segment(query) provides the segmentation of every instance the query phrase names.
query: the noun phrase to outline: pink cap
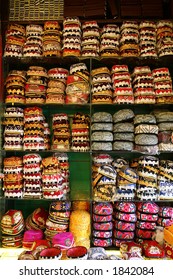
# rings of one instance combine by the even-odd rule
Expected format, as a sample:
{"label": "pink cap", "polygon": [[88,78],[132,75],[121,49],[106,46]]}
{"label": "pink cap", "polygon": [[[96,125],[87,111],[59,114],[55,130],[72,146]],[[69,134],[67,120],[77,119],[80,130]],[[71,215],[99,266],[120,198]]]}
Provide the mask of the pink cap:
{"label": "pink cap", "polygon": [[35,230],[31,229],[33,230],[27,230],[24,232],[23,241],[25,242],[32,241],[30,242],[37,240],[43,239],[43,231],[41,230]]}
{"label": "pink cap", "polygon": [[74,244],[74,237],[72,233],[70,232],[64,232],[56,234],[55,234],[52,239],[52,243],[54,247],[58,246],[59,247],[62,249],[66,249],[71,248]]}

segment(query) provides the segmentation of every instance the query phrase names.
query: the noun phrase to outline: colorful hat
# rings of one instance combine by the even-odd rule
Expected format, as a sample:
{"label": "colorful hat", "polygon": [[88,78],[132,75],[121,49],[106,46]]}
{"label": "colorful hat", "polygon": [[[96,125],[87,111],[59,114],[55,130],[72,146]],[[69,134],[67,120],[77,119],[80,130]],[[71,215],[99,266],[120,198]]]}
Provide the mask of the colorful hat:
{"label": "colorful hat", "polygon": [[112,215],[99,215],[93,214],[92,217],[94,222],[108,222],[112,220]]}
{"label": "colorful hat", "polygon": [[134,232],[132,231],[124,231],[116,230],[116,228],[113,232],[114,238],[126,240],[129,240],[134,239]]}
{"label": "colorful hat", "polygon": [[101,230],[105,231],[112,230],[113,226],[113,223],[111,222],[101,222],[103,223],[94,222],[93,224],[93,228],[96,230]]}
{"label": "colorful hat", "polygon": [[129,253],[134,252],[140,252],[138,253],[142,254],[142,246],[139,244],[133,241],[123,241],[122,243],[121,241],[120,248],[120,252],[122,253],[131,252]]}
{"label": "colorful hat", "polygon": [[130,213],[116,212],[115,214],[115,218],[122,221],[131,222],[136,222],[137,220],[136,213]]}
{"label": "colorful hat", "polygon": [[136,227],[141,229],[150,230],[155,230],[156,228],[156,222],[151,222],[141,221],[137,221],[136,223]]}
{"label": "colorful hat", "polygon": [[150,214],[144,213],[137,211],[136,213],[138,221],[139,220],[151,222],[156,222],[158,219],[158,214]]}
{"label": "colorful hat", "polygon": [[165,206],[161,207],[159,207],[159,214],[158,212],[159,216],[166,218],[173,218],[173,207]]}
{"label": "colorful hat", "polygon": [[141,212],[143,213],[156,214],[159,212],[159,207],[156,203],[152,202],[139,202],[137,205],[137,209]]}
{"label": "colorful hat", "polygon": [[112,223],[114,223],[114,228],[118,230],[127,231],[134,231],[136,226],[135,227],[135,223],[133,222],[127,222],[119,220],[116,220]]}
{"label": "colorful hat", "polygon": [[112,238],[99,238],[93,237],[92,240],[94,246],[103,247],[108,247],[112,246]]}
{"label": "colorful hat", "polygon": [[69,201],[55,201],[57,202],[52,202],[50,205],[50,211],[63,211],[70,210],[71,208],[71,202]]}
{"label": "colorful hat", "polygon": [[142,243],[143,251],[144,256],[148,258],[163,258],[165,257],[165,253],[164,248],[163,248],[158,244],[159,243],[153,240],[147,240]]}
{"label": "colorful hat", "polygon": [[39,259],[39,260],[52,259],[61,259],[62,253],[61,254],[61,249],[59,248],[54,248],[53,247],[44,249],[40,252]]}
{"label": "colorful hat", "polygon": [[42,240],[44,237],[43,231],[41,230],[27,230],[24,232],[23,241],[23,248],[31,249],[33,245],[33,242],[37,240]]}
{"label": "colorful hat", "polygon": [[74,237],[72,233],[70,232],[61,232],[63,233],[58,233],[53,236],[52,240],[52,244],[54,247],[58,247],[57,246],[61,248],[62,250],[65,249],[71,248],[74,244]]}
{"label": "colorful hat", "polygon": [[119,211],[127,213],[135,213],[136,211],[136,205],[132,202],[116,202],[114,205],[115,209],[117,209]]}
{"label": "colorful hat", "polygon": [[94,202],[93,205],[93,213],[99,215],[111,215],[113,212],[113,207],[111,202]]}
{"label": "colorful hat", "polygon": [[87,259],[88,255],[88,252],[86,247],[82,246],[77,246],[73,247],[67,250],[67,258],[70,259],[75,259],[82,260]]}
{"label": "colorful hat", "polygon": [[138,238],[147,239],[152,239],[152,237],[154,234],[154,230],[146,230],[137,228],[136,231],[136,235]]}

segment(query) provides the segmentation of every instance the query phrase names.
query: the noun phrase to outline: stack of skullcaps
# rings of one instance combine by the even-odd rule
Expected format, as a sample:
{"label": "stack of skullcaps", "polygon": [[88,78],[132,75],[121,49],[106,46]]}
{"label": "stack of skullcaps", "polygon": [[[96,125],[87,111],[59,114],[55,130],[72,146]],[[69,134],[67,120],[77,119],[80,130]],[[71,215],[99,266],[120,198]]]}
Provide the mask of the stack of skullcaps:
{"label": "stack of skullcaps", "polygon": [[57,202],[52,202],[49,207],[49,213],[48,217],[46,221],[46,228],[45,233],[46,239],[52,241],[52,238],[58,233],[67,232],[67,231],[69,227],[69,222],[71,210],[71,202],[69,201],[55,201]]}
{"label": "stack of skullcaps", "polygon": [[114,139],[113,146],[113,150],[123,150],[132,151],[134,147],[134,127],[133,120],[135,116],[133,111],[130,109],[123,109],[114,113],[113,118],[113,141]]}
{"label": "stack of skullcaps", "polygon": [[21,198],[23,195],[23,164],[22,157],[18,157],[12,156],[13,157],[8,157],[4,158],[3,164],[4,164],[3,168],[4,178],[3,187],[4,197],[11,198]]}
{"label": "stack of skullcaps", "polygon": [[42,172],[42,183],[43,197],[47,199],[66,199],[67,190],[66,186],[67,185],[63,186],[63,178],[60,167],[59,166],[59,162],[58,158],[53,155],[53,156],[48,157],[43,159],[42,162],[43,171]]}
{"label": "stack of skullcaps", "polygon": [[157,122],[158,128],[158,147],[159,151],[172,151],[173,149],[173,137],[172,139],[173,131],[173,112],[166,110],[157,110],[159,111],[154,111],[154,114]]}
{"label": "stack of skullcaps", "polygon": [[157,44],[158,56],[161,57],[168,55],[173,55],[173,25],[171,20],[159,20],[156,24],[156,32]]}
{"label": "stack of skullcaps", "polygon": [[23,47],[26,40],[26,31],[24,26],[19,24],[11,23],[10,25],[9,23],[6,33],[6,42],[4,52],[4,56],[9,57],[22,57],[23,53]]}
{"label": "stack of skullcaps", "polygon": [[135,136],[135,145],[134,149],[137,151],[148,154],[158,154],[158,127],[156,123],[156,119],[154,115],[152,114],[138,114],[134,116]]}
{"label": "stack of skullcaps", "polygon": [[159,210],[158,215],[157,225],[162,226],[160,227],[164,227],[171,226],[173,223],[173,207],[167,206],[159,206]]}
{"label": "stack of skullcaps", "polygon": [[4,150],[22,150],[23,148],[23,144],[24,124],[24,119],[23,108],[15,107],[9,107],[5,109],[3,122],[4,128],[4,144],[3,146]]}
{"label": "stack of skullcaps", "polygon": [[163,200],[166,199],[172,199],[173,197],[173,162],[170,160],[160,160],[160,164],[159,168],[158,179],[159,197],[159,199]]}
{"label": "stack of skullcaps", "polygon": [[154,89],[153,76],[151,70],[149,66],[137,66],[139,67],[135,67],[131,76],[132,77],[133,93],[134,91],[135,104],[155,104],[155,94]]}
{"label": "stack of skullcaps", "polygon": [[115,202],[113,205],[113,245],[120,248],[120,244],[125,241],[127,242],[133,241],[135,236],[135,231],[137,218],[136,215],[136,205],[132,202]]}
{"label": "stack of skullcaps", "polygon": [[99,56],[100,37],[100,31],[97,21],[93,20],[91,21],[85,21],[82,25],[82,34],[81,51],[81,55],[84,56],[90,56],[95,57]]}
{"label": "stack of skullcaps", "polygon": [[115,200],[116,192],[116,178],[117,174],[114,168],[111,164],[113,160],[112,157],[107,154],[97,154],[93,155],[92,176],[92,180],[93,196],[95,201],[113,201]]}
{"label": "stack of skullcaps", "polygon": [[144,20],[139,23],[139,37],[140,55],[142,57],[146,57],[144,58],[151,57],[157,57],[156,44],[156,23],[150,20]]}
{"label": "stack of skullcaps", "polygon": [[20,70],[13,70],[9,72],[7,77],[5,81],[6,94],[5,99],[5,103],[14,103],[25,104],[25,91],[26,75],[26,71]]}
{"label": "stack of skullcaps", "polygon": [[112,203],[110,202],[94,202],[93,205],[92,224],[93,222],[92,239],[93,245],[99,247],[108,247],[112,246],[112,216],[113,210]]}
{"label": "stack of skullcaps", "polygon": [[25,150],[46,150],[49,148],[46,141],[45,136],[47,139],[46,129],[48,125],[45,120],[45,117],[41,108],[34,106],[36,107],[29,107],[24,109],[24,123],[25,121],[24,129],[23,148]]}
{"label": "stack of skullcaps", "polygon": [[62,42],[62,34],[60,25],[58,21],[47,21],[44,23],[43,34],[43,56],[47,56],[45,57],[52,56],[61,56]]}
{"label": "stack of skullcaps", "polygon": [[113,103],[118,104],[133,104],[134,102],[133,90],[132,87],[131,78],[128,67],[127,65],[113,65],[111,71],[111,76],[113,88]]}
{"label": "stack of skullcaps", "polygon": [[23,196],[25,198],[42,198],[42,182],[41,163],[42,159],[40,155],[38,154],[27,154],[23,156],[23,183],[24,187]]}
{"label": "stack of skullcaps", "polygon": [[133,56],[139,56],[139,36],[138,23],[135,21],[124,21],[121,26],[120,29],[120,55],[124,57]]}
{"label": "stack of skullcaps", "polygon": [[53,135],[52,140],[52,148],[53,150],[62,151],[69,151],[70,149],[70,129],[69,118],[67,114],[65,113],[58,113],[53,115],[52,122]]}
{"label": "stack of skullcaps", "polygon": [[91,138],[92,142],[91,147],[92,150],[97,151],[108,150],[112,150],[113,133],[112,132],[112,116],[110,113],[104,112],[97,112],[93,114],[91,118],[91,131],[92,129]]}
{"label": "stack of skullcaps", "polygon": [[2,247],[5,248],[15,248],[22,247],[23,233],[25,225],[24,220],[24,218],[22,213],[20,210],[16,210],[10,209],[3,215],[2,216],[1,221],[2,241]]}
{"label": "stack of skullcaps", "polygon": [[42,25],[36,24],[28,24],[26,27],[26,41],[23,47],[23,56],[26,57],[38,57],[43,55],[42,42],[43,29]]}
{"label": "stack of skullcaps", "polygon": [[172,81],[170,73],[168,68],[166,67],[160,67],[162,68],[157,68],[152,70],[153,79],[155,96],[156,100],[156,103],[161,104],[166,103],[172,103],[173,99]]}
{"label": "stack of skullcaps", "polygon": [[106,104],[110,103],[111,105],[112,101],[112,86],[111,75],[110,70],[106,67],[101,67],[94,69],[91,71],[92,83],[91,81],[92,89],[91,87],[92,99],[92,103],[98,104],[102,104],[106,103]]}
{"label": "stack of skullcaps", "polygon": [[159,207],[155,202],[147,201],[145,202],[141,202],[137,203],[137,210],[136,214],[137,214],[136,232],[136,241],[137,243],[141,243],[146,240],[151,240],[155,232],[156,227],[158,218]]}
{"label": "stack of skullcaps", "polygon": [[71,212],[70,216],[69,227],[69,231],[73,234],[76,247],[77,246],[84,246],[87,248],[91,247],[90,246],[90,242],[91,226],[91,219],[90,214],[88,211],[84,210],[75,210]]}
{"label": "stack of skullcaps", "polygon": [[129,165],[124,165],[119,171],[117,175],[117,186],[116,199],[121,200],[134,200],[136,195],[136,186],[138,179],[138,175],[136,171],[128,166]]}
{"label": "stack of skullcaps", "polygon": [[46,103],[49,104],[64,104],[65,102],[65,92],[67,79],[68,73],[69,73],[67,69],[61,68],[52,68],[48,70],[48,85],[46,93]]}
{"label": "stack of skullcaps", "polygon": [[74,151],[87,151],[90,149],[89,132],[90,120],[88,115],[87,114],[77,113],[73,116],[72,120],[72,124],[71,129],[72,133],[71,144],[71,150]]}
{"label": "stack of skullcaps", "polygon": [[64,57],[67,56],[80,56],[81,52],[81,24],[78,18],[79,17],[66,17],[63,22],[63,40],[62,53]]}
{"label": "stack of skullcaps", "polygon": [[64,192],[65,195],[66,193],[66,197],[70,191],[69,182],[69,178],[70,174],[69,167],[70,169],[69,159],[68,155],[65,153],[59,152],[61,153],[55,153],[54,156],[57,157],[57,158],[59,162],[59,167],[61,171],[62,179],[63,177],[62,181],[62,185]]}
{"label": "stack of skullcaps", "polygon": [[100,32],[100,56],[104,57],[109,56],[118,56],[119,54],[119,42],[120,32],[119,27],[115,24],[106,24],[108,25],[104,25]]}
{"label": "stack of skullcaps", "polygon": [[90,90],[89,85],[89,73],[86,64],[81,62],[82,63],[77,63],[70,66],[70,74],[67,79],[66,96],[66,103],[69,104],[84,104],[88,103],[89,99],[89,94]]}
{"label": "stack of skullcaps", "polygon": [[159,197],[158,183],[157,183],[159,168],[159,159],[153,156],[143,156],[139,158],[138,162],[138,166],[137,171],[139,178],[137,184],[137,197],[138,199],[143,201],[148,200],[157,200]]}
{"label": "stack of skullcaps", "polygon": [[27,80],[25,86],[25,92],[26,104],[38,103],[41,104],[45,103],[46,95],[47,84],[47,80],[48,76],[47,75],[47,71],[44,67],[38,66],[30,66],[28,70],[27,71]]}

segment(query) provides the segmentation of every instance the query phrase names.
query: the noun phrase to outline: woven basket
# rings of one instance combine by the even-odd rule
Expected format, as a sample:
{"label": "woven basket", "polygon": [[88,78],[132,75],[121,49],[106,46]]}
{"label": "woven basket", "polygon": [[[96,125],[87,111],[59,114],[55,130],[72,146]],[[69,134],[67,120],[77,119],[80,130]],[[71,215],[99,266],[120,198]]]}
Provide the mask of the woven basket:
{"label": "woven basket", "polygon": [[64,0],[10,0],[9,11],[9,20],[12,21],[26,21],[30,20],[34,21],[45,20],[62,20],[64,15]]}

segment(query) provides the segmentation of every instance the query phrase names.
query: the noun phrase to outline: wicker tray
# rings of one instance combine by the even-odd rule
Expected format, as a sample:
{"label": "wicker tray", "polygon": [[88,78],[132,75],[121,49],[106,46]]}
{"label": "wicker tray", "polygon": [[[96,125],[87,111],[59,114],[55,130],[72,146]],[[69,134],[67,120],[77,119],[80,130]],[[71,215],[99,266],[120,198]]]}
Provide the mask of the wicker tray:
{"label": "wicker tray", "polygon": [[34,21],[45,20],[62,20],[64,15],[64,0],[10,0],[9,11],[9,20],[12,21],[26,21],[30,20]]}

